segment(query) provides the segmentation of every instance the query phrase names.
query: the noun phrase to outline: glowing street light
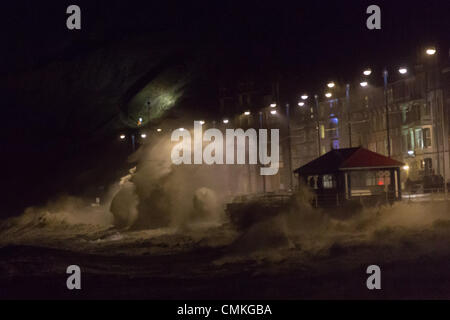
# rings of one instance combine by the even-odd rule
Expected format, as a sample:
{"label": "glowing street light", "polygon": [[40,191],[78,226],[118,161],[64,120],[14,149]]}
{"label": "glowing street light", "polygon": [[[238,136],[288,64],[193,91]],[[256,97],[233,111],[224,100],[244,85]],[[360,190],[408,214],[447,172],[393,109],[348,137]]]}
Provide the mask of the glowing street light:
{"label": "glowing street light", "polygon": [[301,99],[304,100],[308,99],[308,95],[306,94],[305,94],[301,96]]}
{"label": "glowing street light", "polygon": [[298,106],[302,107],[306,104],[304,102],[300,102],[299,101]]}
{"label": "glowing street light", "polygon": [[400,74],[406,74],[408,71],[406,67],[400,67],[402,68],[398,68],[400,69],[398,70]]}
{"label": "glowing street light", "polygon": [[331,88],[335,87],[335,83],[334,82],[330,82],[326,85],[330,88]]}
{"label": "glowing street light", "polygon": [[276,110],[272,110],[270,113],[273,115],[276,115],[277,113],[277,111]]}
{"label": "glowing street light", "polygon": [[228,124],[229,122],[229,120],[228,119],[224,119],[223,122],[224,124]]}
{"label": "glowing street light", "polygon": [[158,127],[157,132],[162,132],[162,130],[163,129],[159,128]]}
{"label": "glowing street light", "polygon": [[326,98],[331,98],[332,96],[333,95],[329,92],[328,91],[325,95]]}
{"label": "glowing street light", "polygon": [[427,48],[426,50],[426,54],[429,55],[434,55],[436,53],[436,49],[434,48]]}
{"label": "glowing street light", "polygon": [[367,70],[366,68],[363,72],[363,73],[365,76],[369,76],[372,72],[372,71],[369,67]]}
{"label": "glowing street light", "polygon": [[141,134],[141,138],[144,139],[148,138],[147,137],[147,135],[145,134]]}
{"label": "glowing street light", "polygon": [[409,165],[405,165],[401,168],[403,168],[403,170],[408,171],[410,169]]}
{"label": "glowing street light", "polygon": [[250,111],[246,111],[245,113],[244,111],[244,115],[248,116],[249,115],[252,113]]}
{"label": "glowing street light", "polygon": [[205,123],[206,122],[202,120],[198,122],[201,124],[199,125],[204,125]]}
{"label": "glowing street light", "polygon": [[362,87],[366,87],[368,84],[368,82],[366,81],[364,81],[360,83],[361,88]]}
{"label": "glowing street light", "polygon": [[270,104],[271,109],[272,108],[274,108],[278,105],[275,103],[274,103]]}
{"label": "glowing street light", "polygon": [[120,134],[120,139],[123,140],[126,138],[126,135],[122,134],[121,136]]}

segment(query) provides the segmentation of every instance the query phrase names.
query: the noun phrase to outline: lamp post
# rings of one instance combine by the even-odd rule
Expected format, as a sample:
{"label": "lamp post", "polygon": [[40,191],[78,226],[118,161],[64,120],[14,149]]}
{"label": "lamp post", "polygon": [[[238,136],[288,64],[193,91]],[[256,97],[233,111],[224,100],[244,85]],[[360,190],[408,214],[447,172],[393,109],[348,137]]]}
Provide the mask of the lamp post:
{"label": "lamp post", "polygon": [[391,153],[390,134],[389,115],[388,98],[388,72],[386,68],[383,72],[384,84],[385,105],[386,121],[387,139],[388,157],[391,157]]}
{"label": "lamp post", "polygon": [[346,92],[347,110],[348,129],[349,139],[349,146],[351,149],[352,145],[352,136],[351,119],[350,100],[350,84],[346,84]]}
{"label": "lamp post", "polygon": [[288,104],[286,104],[286,111],[287,123],[288,143],[288,147],[289,167],[289,177],[290,189],[292,192],[293,188],[293,178],[292,163],[291,138],[290,119],[290,105]]}
{"label": "lamp post", "polygon": [[318,98],[318,94],[314,95],[316,107],[316,122],[317,128],[318,146],[318,154],[319,158],[321,156],[321,152],[320,131],[319,112],[319,107]]}
{"label": "lamp post", "polygon": [[[263,127],[263,112],[259,112],[259,128],[262,129]],[[265,175],[261,175],[263,183],[263,192],[265,195],[266,191],[266,184]]]}

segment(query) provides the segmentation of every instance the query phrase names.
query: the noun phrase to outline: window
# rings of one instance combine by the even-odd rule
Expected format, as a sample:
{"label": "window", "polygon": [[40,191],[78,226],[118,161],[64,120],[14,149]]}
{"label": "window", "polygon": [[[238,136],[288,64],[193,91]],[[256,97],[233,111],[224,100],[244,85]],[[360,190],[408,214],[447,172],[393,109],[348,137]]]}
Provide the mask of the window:
{"label": "window", "polygon": [[[386,170],[381,171],[355,171],[350,173],[350,177],[352,185],[352,189],[355,189],[367,187],[378,187],[388,185],[390,184],[390,172]],[[377,189],[372,189],[375,190]]]}
{"label": "window", "polygon": [[308,186],[312,189],[317,189],[317,178],[319,177],[315,176],[308,176],[307,180]]}
{"label": "window", "polygon": [[339,149],[339,140],[333,140],[332,143],[332,149]]}
{"label": "window", "polygon": [[416,148],[423,149],[424,145],[423,140],[422,130],[420,127],[419,129],[415,129],[415,142]]}
{"label": "window", "polygon": [[425,158],[423,162],[423,168],[425,172],[426,175],[428,175],[432,173],[432,159],[430,158]]}
{"label": "window", "polygon": [[408,131],[403,131],[402,134],[402,151],[405,153],[407,153],[408,149]]}
{"label": "window", "polygon": [[428,148],[431,147],[431,132],[430,128],[424,128],[423,131],[422,136],[423,134],[423,146],[424,148]]}
{"label": "window", "polygon": [[402,123],[405,124],[407,119],[407,109],[406,107],[402,107],[401,112],[402,110]]}
{"label": "window", "polygon": [[421,117],[420,114],[420,105],[418,104],[414,104],[412,108],[413,108],[413,120],[415,121],[419,121]]}
{"label": "window", "polygon": [[425,113],[423,113],[427,116],[430,116],[431,114],[430,104],[427,102],[425,104]]}
{"label": "window", "polygon": [[325,129],[324,125],[320,125],[320,135],[321,139],[325,139]]}
{"label": "window", "polygon": [[324,175],[323,178],[323,188],[326,189],[331,189],[335,188],[335,182],[334,175]]}
{"label": "window", "polygon": [[413,129],[409,129],[408,136],[408,151],[410,150],[414,150],[414,133]]}

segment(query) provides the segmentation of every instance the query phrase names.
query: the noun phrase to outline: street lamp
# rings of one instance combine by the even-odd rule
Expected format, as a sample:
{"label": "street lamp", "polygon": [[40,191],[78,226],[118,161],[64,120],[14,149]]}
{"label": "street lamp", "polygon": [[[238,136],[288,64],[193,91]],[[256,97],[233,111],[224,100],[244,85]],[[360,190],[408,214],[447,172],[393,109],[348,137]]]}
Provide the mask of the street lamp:
{"label": "street lamp", "polygon": [[249,115],[252,113],[250,111],[246,111],[245,113],[244,111],[244,115],[248,116]]}
{"label": "street lamp", "polygon": [[427,48],[426,50],[426,54],[429,55],[434,55],[436,53],[436,49],[434,48]]}
{"label": "street lamp", "polygon": [[301,96],[301,99],[304,100],[308,99],[308,95],[306,94],[305,94]]}
{"label": "street lamp", "polygon": [[206,122],[202,120],[198,122],[201,124],[199,125],[204,125],[205,123]]}
{"label": "street lamp", "polygon": [[123,140],[126,138],[126,135],[122,134],[121,136],[120,134],[120,139]]}
{"label": "street lamp", "polygon": [[223,122],[224,124],[228,124],[229,122],[229,120],[228,119],[224,119]]}
{"label": "street lamp", "polygon": [[400,67],[402,68],[398,68],[400,69],[398,70],[400,74],[406,74],[408,71],[406,67]]}
{"label": "street lamp", "polygon": [[335,87],[335,83],[334,82],[330,82],[326,85],[330,88],[331,88]]}
{"label": "street lamp", "polygon": [[328,92],[325,94],[326,99],[327,98],[331,98],[332,97],[332,93]]}
{"label": "street lamp", "polygon": [[372,71],[369,67],[367,70],[366,68],[363,72],[363,73],[365,76],[369,76],[372,72]]}
{"label": "street lamp", "polygon": [[143,133],[142,135],[141,133],[141,138],[144,139],[148,138],[147,137],[147,135]]}
{"label": "street lamp", "polygon": [[302,107],[306,104],[304,102],[300,102],[299,101],[298,106]]}
{"label": "street lamp", "polygon": [[368,82],[366,81],[364,81],[360,83],[361,88],[362,87],[366,87],[368,84]]}
{"label": "street lamp", "polygon": [[158,127],[157,132],[162,132],[162,130],[163,129],[159,128]]}
{"label": "street lamp", "polygon": [[277,111],[276,110],[272,110],[270,113],[273,115],[277,114]]}
{"label": "street lamp", "polygon": [[275,103],[274,103],[270,104],[271,109],[272,108],[274,108],[278,105]]}

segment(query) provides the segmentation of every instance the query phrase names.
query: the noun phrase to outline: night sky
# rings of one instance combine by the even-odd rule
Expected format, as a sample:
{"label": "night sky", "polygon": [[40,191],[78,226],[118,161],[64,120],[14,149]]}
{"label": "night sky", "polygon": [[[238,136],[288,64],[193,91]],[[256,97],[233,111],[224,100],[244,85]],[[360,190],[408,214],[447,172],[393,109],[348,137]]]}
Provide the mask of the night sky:
{"label": "night sky", "polygon": [[[196,1],[192,3],[165,1],[122,1],[118,0],[102,1],[19,1],[5,3],[2,10],[3,40],[8,48],[2,61],[2,73],[35,68],[56,59],[66,59],[96,48],[108,42],[119,42],[137,35],[147,35],[150,42],[158,42],[159,47],[176,43],[185,49],[186,54],[206,55],[205,63],[209,63],[214,76],[235,78],[248,72],[253,73],[262,71],[268,74],[280,74],[287,78],[295,79],[299,86],[314,89],[330,78],[352,79],[366,64],[379,66],[409,62],[415,56],[420,46],[447,41],[450,29],[448,16],[450,5],[446,0],[424,1],[376,1],[382,10],[382,30],[369,31],[366,27],[366,9],[373,1],[255,1]],[[65,8],[72,3],[81,5],[83,17],[82,30],[77,32],[68,31],[65,26]]]}
{"label": "night sky", "polygon": [[[145,40],[145,49],[151,54],[173,47],[184,64],[195,66],[185,93],[185,99],[180,101],[179,108],[193,107],[213,115],[218,105],[218,87],[221,83],[234,82],[247,77],[280,78],[292,94],[317,91],[330,79],[337,81],[353,81],[367,65],[379,70],[386,65],[392,67],[412,62],[424,45],[448,44],[450,31],[449,2],[445,0],[425,1],[259,1],[95,1],[51,1],[20,0],[2,2],[1,35],[4,46],[0,56],[0,80],[3,87],[27,74],[38,74],[53,62],[71,63],[79,60],[102,48],[120,47],[127,57],[134,54],[132,46],[127,52],[129,42],[138,37]],[[74,191],[67,187],[69,176],[55,184],[53,178],[63,172],[82,172],[77,166],[69,163],[75,153],[100,158],[103,151],[96,146],[85,147],[85,140],[99,138],[96,130],[85,136],[79,134],[91,119],[89,114],[75,117],[64,128],[52,126],[58,119],[54,112],[47,108],[48,100],[34,101],[32,87],[18,94],[31,100],[29,107],[15,101],[16,93],[5,92],[3,137],[7,137],[2,154],[7,170],[4,174],[8,193],[0,216],[7,216],[19,212],[26,206],[43,200],[56,191]],[[69,31],[66,27],[66,8],[72,4],[80,5],[82,12],[82,31]],[[382,8],[382,29],[371,31],[366,28],[366,7],[375,3]],[[83,104],[84,95],[73,91],[70,100],[50,102],[63,110],[73,104]],[[100,123],[111,116],[98,111],[94,118]],[[67,139],[53,140],[61,136],[61,132],[68,132]],[[110,95],[103,92],[98,98],[105,99]],[[66,145],[76,146],[69,152]],[[63,153],[69,156],[54,157]],[[98,163],[85,166],[95,167]]]}

